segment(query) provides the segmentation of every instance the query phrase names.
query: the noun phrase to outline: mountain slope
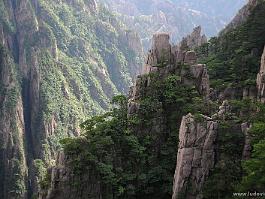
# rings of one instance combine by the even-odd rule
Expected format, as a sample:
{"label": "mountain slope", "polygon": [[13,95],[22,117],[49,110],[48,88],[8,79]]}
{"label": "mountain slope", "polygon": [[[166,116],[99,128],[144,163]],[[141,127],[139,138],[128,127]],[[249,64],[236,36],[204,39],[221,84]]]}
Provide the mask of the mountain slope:
{"label": "mountain slope", "polygon": [[59,140],[67,136],[74,136],[80,133],[79,124],[86,118],[106,110],[109,106],[109,102],[113,95],[119,93],[126,93],[132,82],[133,77],[140,72],[139,65],[142,56],[140,40],[136,33],[126,30],[125,26],[116,19],[114,15],[93,0],[69,0],[65,1],[55,0],[0,0],[0,44],[1,48],[0,83],[0,142],[1,146],[0,173],[0,198],[32,198],[39,188],[39,181],[44,174],[45,168],[54,163],[56,151],[60,148]]}

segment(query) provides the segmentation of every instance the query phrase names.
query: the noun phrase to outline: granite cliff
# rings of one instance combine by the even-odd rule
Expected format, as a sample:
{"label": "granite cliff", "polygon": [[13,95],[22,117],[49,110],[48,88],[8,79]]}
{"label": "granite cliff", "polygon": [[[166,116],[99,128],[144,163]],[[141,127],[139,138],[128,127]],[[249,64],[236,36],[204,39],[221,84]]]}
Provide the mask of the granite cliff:
{"label": "granite cliff", "polygon": [[0,0],[0,113],[0,143],[1,147],[0,158],[0,198],[6,199],[17,198],[30,198],[37,197],[37,193],[41,186],[39,182],[45,178],[46,168],[54,164],[57,151],[60,147],[59,140],[68,136],[77,136],[80,132],[79,124],[84,120],[86,116],[102,112],[108,108],[108,102],[116,92],[126,93],[132,82],[133,77],[140,72],[139,63],[141,63],[142,52],[140,40],[137,34],[131,31],[126,31],[125,26],[118,21],[113,14],[108,11],[94,0],[84,1],[69,0],[65,1],[58,0],[54,1],[32,0]]}

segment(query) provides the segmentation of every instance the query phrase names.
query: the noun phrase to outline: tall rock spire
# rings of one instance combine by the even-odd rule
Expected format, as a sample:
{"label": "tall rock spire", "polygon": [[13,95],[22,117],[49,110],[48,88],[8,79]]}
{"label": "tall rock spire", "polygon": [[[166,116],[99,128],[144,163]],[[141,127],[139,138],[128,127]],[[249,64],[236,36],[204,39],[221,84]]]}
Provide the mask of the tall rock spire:
{"label": "tall rock spire", "polygon": [[261,62],[260,70],[257,76],[257,82],[258,96],[257,96],[259,101],[262,101],[260,102],[265,103],[265,48],[264,46],[264,50],[262,55]]}

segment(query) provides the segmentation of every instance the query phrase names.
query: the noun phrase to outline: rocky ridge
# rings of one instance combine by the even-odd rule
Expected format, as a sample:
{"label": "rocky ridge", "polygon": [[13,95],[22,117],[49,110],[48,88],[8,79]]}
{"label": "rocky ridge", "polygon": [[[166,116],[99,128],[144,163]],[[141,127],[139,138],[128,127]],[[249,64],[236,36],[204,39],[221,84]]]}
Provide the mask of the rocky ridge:
{"label": "rocky ridge", "polygon": [[202,198],[201,190],[203,189],[203,186],[215,164],[216,155],[215,154],[215,144],[217,136],[218,123],[209,118],[202,116],[202,121],[199,122],[195,120],[194,116],[190,114],[183,117],[179,133],[179,142],[177,158],[177,164],[174,179],[173,192],[172,199],[182,198],[183,197],[187,199],[194,198]]}

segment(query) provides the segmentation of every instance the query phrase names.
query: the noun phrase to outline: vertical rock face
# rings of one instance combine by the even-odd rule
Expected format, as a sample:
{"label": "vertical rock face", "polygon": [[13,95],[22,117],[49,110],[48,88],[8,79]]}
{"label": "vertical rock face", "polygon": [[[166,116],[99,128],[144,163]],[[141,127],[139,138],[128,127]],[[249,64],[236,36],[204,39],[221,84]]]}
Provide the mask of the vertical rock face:
{"label": "vertical rock face", "polygon": [[[169,35],[164,33],[154,35],[153,39],[153,43],[152,50],[148,54],[146,63],[144,67],[143,74],[157,73],[164,77],[171,73],[180,74],[182,78],[184,84],[192,85],[196,85],[198,89],[203,96],[208,97],[210,92],[209,83],[209,78],[206,65],[201,64],[197,64],[197,57],[195,51],[186,51],[190,47],[184,48],[186,40],[185,38],[180,45],[180,47],[176,46],[172,46],[169,42]],[[144,83],[147,87],[150,83],[150,78],[143,76],[139,76],[134,87],[132,89],[132,94],[136,99],[139,93],[140,88],[144,87]],[[181,64],[185,64],[189,66],[186,68],[181,67]],[[200,27],[195,32],[200,34]],[[202,43],[195,42],[197,46],[201,45]],[[192,76],[192,79],[187,77]]]}
{"label": "vertical rock face", "polygon": [[149,52],[146,64],[153,67],[165,63],[170,62],[171,56],[171,46],[169,42],[169,34],[165,33],[158,33],[160,34],[155,34],[153,37],[152,48]]}
{"label": "vertical rock face", "polygon": [[177,159],[177,164],[174,178],[173,193],[172,199],[177,199],[181,198],[190,199],[198,199],[202,198],[201,192],[203,184],[206,180],[209,175],[209,171],[214,168],[215,160],[215,145],[214,145],[217,135],[217,130],[218,126],[217,122],[213,121],[209,118],[201,116],[201,121],[196,121],[195,117],[190,114],[183,116],[179,133],[179,143]]}
{"label": "vertical rock face", "polygon": [[259,101],[262,101],[260,102],[265,103],[265,48],[264,46],[264,50],[261,60],[261,65],[260,70],[257,76],[257,82],[258,96],[257,96]]}
{"label": "vertical rock face", "polygon": [[251,149],[252,151],[251,142],[251,134],[250,136],[249,131],[251,127],[251,125],[247,123],[243,123],[242,125],[241,123],[241,127],[243,134],[244,132],[245,138],[244,148],[243,150],[242,159],[245,160],[249,159],[251,156]]}
{"label": "vertical rock face", "polygon": [[[0,129],[4,130],[0,132],[0,136],[4,138],[1,142],[3,149],[1,161],[1,165],[4,165],[3,173],[1,173],[1,180],[4,184],[0,189],[0,193],[5,199],[14,198],[27,198],[32,196],[32,190],[36,190],[35,175],[32,161],[35,158],[41,157],[42,151],[40,135],[36,133],[37,131],[36,125],[41,125],[35,121],[39,114],[39,90],[40,80],[38,58],[36,51],[34,47],[30,48],[25,44],[31,40],[29,38],[33,39],[34,35],[39,29],[38,24],[33,13],[30,1],[22,0],[18,2],[14,1],[9,1],[3,4],[6,9],[6,13],[4,13],[10,29],[4,28],[1,37],[3,47],[13,54],[8,56],[4,50],[3,58],[1,65],[1,74],[3,78],[0,79],[0,85],[4,84],[0,91],[5,96],[2,103],[0,120],[6,121],[0,124]],[[20,89],[20,83],[17,81],[19,73],[23,84],[22,89]],[[16,25],[16,32],[12,27]],[[18,69],[13,66],[18,65]],[[49,45],[47,48],[54,47]],[[48,43],[42,42],[43,45]],[[9,102],[7,105],[7,99]]]}
{"label": "vertical rock face", "polygon": [[16,80],[17,76],[16,75],[15,66],[10,57],[7,51],[0,47],[0,89],[1,93],[0,98],[0,146],[1,144],[0,153],[0,198],[6,199],[7,198],[26,198],[27,181],[27,172],[26,155],[24,149],[25,142],[24,141],[24,122],[21,96],[18,95],[19,89],[18,83]]}
{"label": "vertical rock face", "polygon": [[[232,168],[240,168],[241,161],[250,158],[251,150],[250,138],[249,131],[252,125],[245,123],[238,125],[238,121],[232,119],[233,117],[233,109],[226,99],[219,108],[218,112],[210,117],[199,115],[194,116],[190,114],[183,117],[179,133],[179,141],[177,159],[175,174],[173,184],[173,192],[172,199],[191,199],[214,198],[216,194],[211,192],[214,185],[217,181],[221,181],[220,176],[215,174],[224,175],[228,167],[223,167],[233,159],[235,163]],[[237,150],[236,154],[232,154],[230,150]]]}

